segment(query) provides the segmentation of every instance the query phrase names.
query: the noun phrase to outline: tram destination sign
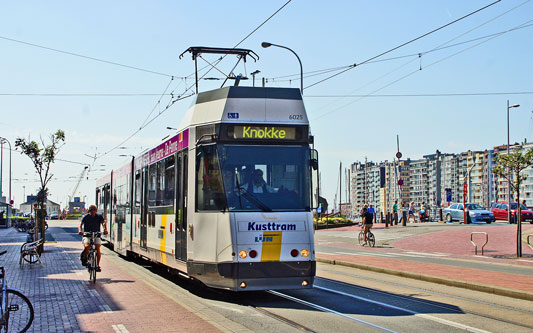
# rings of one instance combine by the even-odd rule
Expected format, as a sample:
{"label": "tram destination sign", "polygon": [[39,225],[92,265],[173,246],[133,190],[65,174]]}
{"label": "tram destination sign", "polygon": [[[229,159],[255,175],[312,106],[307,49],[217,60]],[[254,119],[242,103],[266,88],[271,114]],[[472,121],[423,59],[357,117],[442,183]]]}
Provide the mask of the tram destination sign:
{"label": "tram destination sign", "polygon": [[266,125],[235,125],[233,129],[233,139],[254,140],[290,140],[292,141],[298,139],[295,127],[287,127]]}

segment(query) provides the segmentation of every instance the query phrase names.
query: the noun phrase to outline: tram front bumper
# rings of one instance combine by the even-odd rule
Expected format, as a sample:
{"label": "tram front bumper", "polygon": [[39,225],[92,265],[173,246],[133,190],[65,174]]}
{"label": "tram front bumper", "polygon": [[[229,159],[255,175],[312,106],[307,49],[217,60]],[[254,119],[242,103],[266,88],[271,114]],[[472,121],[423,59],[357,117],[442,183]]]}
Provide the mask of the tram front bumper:
{"label": "tram front bumper", "polygon": [[316,271],[316,261],[265,262],[216,263],[194,262],[190,261],[187,263],[188,275],[201,281],[208,286],[216,288],[228,289],[238,291],[264,290],[271,289],[291,289],[312,288]]}

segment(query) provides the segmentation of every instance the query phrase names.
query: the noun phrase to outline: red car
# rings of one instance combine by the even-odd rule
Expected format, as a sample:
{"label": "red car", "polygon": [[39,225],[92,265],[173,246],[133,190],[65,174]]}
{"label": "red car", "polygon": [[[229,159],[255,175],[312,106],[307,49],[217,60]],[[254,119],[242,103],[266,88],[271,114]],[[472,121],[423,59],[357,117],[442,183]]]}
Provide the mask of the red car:
{"label": "red car", "polygon": [[[492,204],[491,210],[497,220],[508,220],[508,202],[498,202]],[[529,210],[522,204],[521,205],[522,221],[527,221],[533,224],[533,211]],[[517,203],[512,201],[511,206],[512,223],[516,223],[517,219]]]}

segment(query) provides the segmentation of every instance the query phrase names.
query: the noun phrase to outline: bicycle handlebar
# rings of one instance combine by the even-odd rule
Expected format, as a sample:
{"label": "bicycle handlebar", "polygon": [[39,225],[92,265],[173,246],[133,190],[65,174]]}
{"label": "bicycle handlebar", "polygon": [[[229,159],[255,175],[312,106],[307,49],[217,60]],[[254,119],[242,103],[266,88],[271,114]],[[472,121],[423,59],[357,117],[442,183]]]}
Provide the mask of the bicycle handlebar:
{"label": "bicycle handlebar", "polygon": [[100,237],[102,233],[100,232],[83,232],[83,236],[86,237],[92,237],[93,235],[97,237]]}

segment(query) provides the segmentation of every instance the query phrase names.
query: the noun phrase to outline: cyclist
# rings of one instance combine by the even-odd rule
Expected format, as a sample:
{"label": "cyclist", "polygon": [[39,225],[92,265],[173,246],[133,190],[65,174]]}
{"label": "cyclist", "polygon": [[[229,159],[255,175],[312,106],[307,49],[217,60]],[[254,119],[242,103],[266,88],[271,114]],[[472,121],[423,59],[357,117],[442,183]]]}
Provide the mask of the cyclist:
{"label": "cyclist", "polygon": [[367,245],[367,233],[369,232],[373,225],[373,214],[368,212],[368,208],[365,206],[367,206],[366,204],[363,208],[362,218],[363,220],[363,227],[364,241],[363,246]]}
{"label": "cyclist", "polygon": [[[83,232],[100,232],[100,225],[103,225],[104,231],[104,235],[107,235],[107,229],[104,217],[97,213],[97,208],[94,204],[89,207],[89,213],[82,218],[78,231],[79,235],[83,235]],[[84,249],[80,257],[83,266],[87,266],[87,256],[89,251],[90,243],[90,237],[83,237],[82,241],[84,245]],[[101,253],[100,249],[101,245],[101,241],[100,237],[95,239],[95,244],[97,252],[97,272],[102,271],[99,265],[101,257]]]}

